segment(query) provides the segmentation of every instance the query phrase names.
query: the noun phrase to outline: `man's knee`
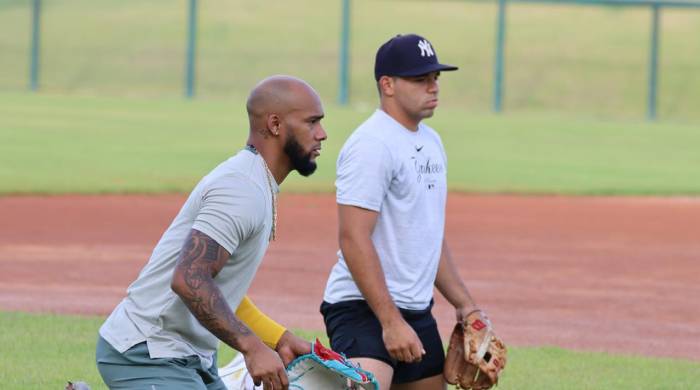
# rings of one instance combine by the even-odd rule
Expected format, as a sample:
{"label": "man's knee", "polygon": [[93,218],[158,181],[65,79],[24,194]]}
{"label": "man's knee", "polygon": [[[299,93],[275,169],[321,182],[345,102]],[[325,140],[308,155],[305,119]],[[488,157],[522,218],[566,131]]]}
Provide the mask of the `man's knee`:
{"label": "man's knee", "polygon": [[392,385],[390,389],[393,390],[446,390],[446,383],[443,378],[442,374],[426,378],[425,378],[412,382],[397,384]]}
{"label": "man's knee", "polygon": [[389,389],[391,385],[394,371],[392,367],[386,363],[380,360],[368,358],[351,358],[350,360],[354,363],[359,364],[361,368],[372,373],[379,384],[379,389]]}

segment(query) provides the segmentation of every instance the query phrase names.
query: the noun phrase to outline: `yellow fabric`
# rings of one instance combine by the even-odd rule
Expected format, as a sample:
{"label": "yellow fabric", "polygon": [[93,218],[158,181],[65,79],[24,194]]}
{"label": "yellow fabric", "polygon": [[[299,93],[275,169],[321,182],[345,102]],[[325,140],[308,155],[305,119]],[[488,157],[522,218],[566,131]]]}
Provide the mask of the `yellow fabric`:
{"label": "yellow fabric", "polygon": [[240,319],[267,345],[274,349],[285,331],[287,329],[276,322],[263,313],[253,303],[247,295],[246,295],[241,302],[238,307],[235,314]]}

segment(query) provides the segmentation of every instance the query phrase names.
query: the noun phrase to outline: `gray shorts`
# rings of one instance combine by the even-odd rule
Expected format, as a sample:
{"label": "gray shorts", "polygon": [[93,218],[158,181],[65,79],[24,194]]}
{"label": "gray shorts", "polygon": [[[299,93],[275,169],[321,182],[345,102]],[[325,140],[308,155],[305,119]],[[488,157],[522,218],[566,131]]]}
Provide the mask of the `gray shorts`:
{"label": "gray shorts", "polygon": [[156,390],[172,389],[177,390],[193,389],[200,390],[227,390],[225,386],[219,377],[215,355],[211,369],[203,369],[199,357],[191,356],[180,358],[150,358],[147,346],[145,342],[137,344],[123,353],[119,352],[100,336],[97,341],[96,354],[97,367],[106,385],[111,389]]}

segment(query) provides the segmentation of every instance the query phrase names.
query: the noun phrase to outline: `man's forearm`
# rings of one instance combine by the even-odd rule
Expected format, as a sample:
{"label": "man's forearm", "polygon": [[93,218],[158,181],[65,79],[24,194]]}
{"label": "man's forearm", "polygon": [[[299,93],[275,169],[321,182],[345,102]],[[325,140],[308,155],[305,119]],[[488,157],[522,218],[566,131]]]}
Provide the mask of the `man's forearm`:
{"label": "man's forearm", "polygon": [[235,316],[220,290],[214,283],[212,278],[200,277],[196,275],[186,275],[185,280],[188,287],[183,291],[178,291],[179,296],[195,317],[203,326],[218,338],[236,350],[243,352],[249,348],[246,342],[254,334],[242,321]]}
{"label": "man's forearm", "polygon": [[218,338],[235,349],[244,352],[249,348],[251,343],[255,344],[256,338],[250,330],[235,316],[213,278],[215,277],[229,258],[230,254],[214,240],[205,234],[196,230],[192,230],[186,241],[174,272],[171,287],[201,324]]}
{"label": "man's forearm", "polygon": [[365,299],[372,310],[382,324],[382,325],[389,324],[396,319],[401,317],[399,312],[387,288],[384,273],[380,261],[370,237],[345,237],[341,239],[341,250],[354,280]]}
{"label": "man's forearm", "polygon": [[271,348],[276,348],[279,341],[287,329],[269,317],[264,313],[252,302],[248,296],[245,296],[236,310],[235,316],[239,319],[259,337],[265,344]]}
{"label": "man's forearm", "polygon": [[450,304],[457,308],[472,307],[476,306],[464,283],[460,277],[452,259],[447,243],[443,240],[442,250],[435,282],[435,285],[438,290],[447,300]]}

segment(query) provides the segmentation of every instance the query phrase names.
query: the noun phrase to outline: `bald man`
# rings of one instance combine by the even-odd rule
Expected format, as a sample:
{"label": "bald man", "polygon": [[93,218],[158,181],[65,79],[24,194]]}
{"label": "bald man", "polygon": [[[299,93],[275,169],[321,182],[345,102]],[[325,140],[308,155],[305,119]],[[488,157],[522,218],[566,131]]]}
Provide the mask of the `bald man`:
{"label": "bald man", "polygon": [[128,289],[127,295],[115,309],[100,329],[96,353],[97,366],[104,381],[112,389],[227,389],[218,376],[216,356],[220,340],[244,355],[247,368],[256,383],[262,383],[265,389],[288,389],[288,379],[284,368],[294,357],[310,352],[310,344],[281,327],[260,313],[245,295],[270,242],[276,237],[278,187],[293,169],[306,176],[313,173],[326,133],[321,124],[324,113],[319,96],[305,81],[289,76],[274,76],[261,81],[251,92],[246,105],[251,130],[245,148],[218,166],[199,182],[154,249],[149,261]]}

